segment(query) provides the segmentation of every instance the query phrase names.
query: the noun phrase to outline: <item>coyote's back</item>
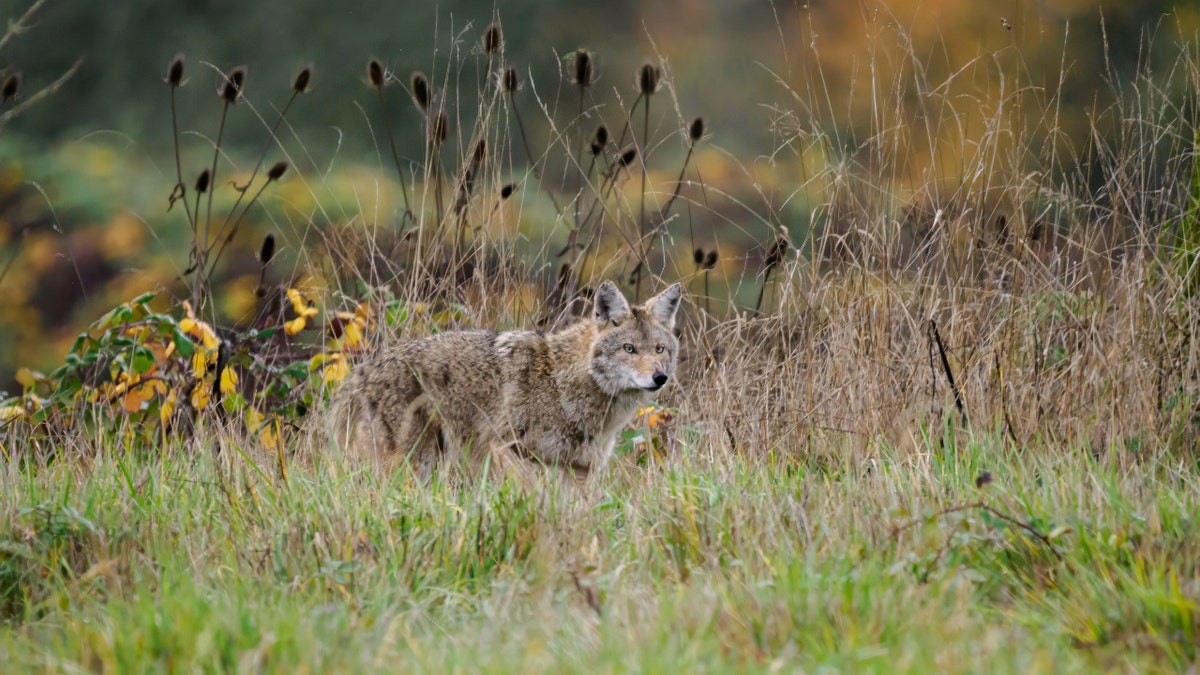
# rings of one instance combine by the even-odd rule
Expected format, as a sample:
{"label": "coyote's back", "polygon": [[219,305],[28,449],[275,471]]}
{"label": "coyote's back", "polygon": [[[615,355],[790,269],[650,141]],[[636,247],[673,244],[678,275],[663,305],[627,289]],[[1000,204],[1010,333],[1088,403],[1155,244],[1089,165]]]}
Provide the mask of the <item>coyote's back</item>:
{"label": "coyote's back", "polygon": [[610,457],[617,433],[630,422],[638,407],[673,377],[678,343],[672,331],[682,289],[676,283],[640,306],[630,306],[615,286],[604,281],[594,295],[594,316],[557,333],[468,331],[449,332],[400,343],[355,367],[336,395],[333,418],[335,441],[349,457],[367,460],[387,470],[406,460],[425,478],[439,465],[462,457],[477,461],[496,452],[583,473],[602,467]]}

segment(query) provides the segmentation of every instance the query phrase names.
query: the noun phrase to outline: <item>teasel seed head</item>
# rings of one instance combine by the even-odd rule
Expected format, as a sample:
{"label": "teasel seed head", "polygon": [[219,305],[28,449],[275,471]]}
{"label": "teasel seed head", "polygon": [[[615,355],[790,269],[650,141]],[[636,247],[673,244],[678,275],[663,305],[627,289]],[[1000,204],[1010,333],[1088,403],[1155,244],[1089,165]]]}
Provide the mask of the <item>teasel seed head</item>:
{"label": "teasel seed head", "polygon": [[502,72],[501,81],[503,92],[510,93],[517,91],[520,87],[520,80],[518,72],[515,68],[509,67]]}
{"label": "teasel seed head", "polygon": [[764,261],[764,265],[766,269],[771,269],[783,261],[785,256],[791,248],[791,243],[785,233],[781,231],[770,248]]}
{"label": "teasel seed head", "polygon": [[0,102],[6,103],[16,98],[19,93],[21,76],[21,72],[14,72],[7,77],[0,88]]}
{"label": "teasel seed head", "polygon": [[512,183],[510,183],[503,186],[500,191],[500,200],[507,200],[513,193],[515,191],[516,185]]}
{"label": "teasel seed head", "polygon": [[707,254],[703,264],[704,269],[711,270],[715,268],[718,261],[718,252],[715,248]]}
{"label": "teasel seed head", "polygon": [[699,267],[703,265],[705,258],[705,254],[704,250],[700,248],[696,248],[694,251],[694,264]]}
{"label": "teasel seed head", "polygon": [[168,67],[167,74],[164,81],[174,88],[182,85],[184,73],[185,57],[183,53],[178,53],[170,62]]}
{"label": "teasel seed head", "polygon": [[497,22],[493,22],[486,29],[483,36],[483,46],[485,53],[490,55],[501,51],[503,46],[502,33],[500,26]]}
{"label": "teasel seed head", "polygon": [[308,65],[301,70],[295,77],[292,84],[293,91],[297,93],[306,93],[309,89],[312,76],[312,66]]}
{"label": "teasel seed head", "polygon": [[636,82],[638,91],[642,94],[648,96],[657,92],[661,85],[662,69],[648,62],[639,69]]}
{"label": "teasel seed head", "polygon": [[576,51],[574,55],[574,62],[573,83],[582,88],[587,88],[592,84],[594,76],[594,66],[591,53],[587,50],[581,48]]}
{"label": "teasel seed head", "polygon": [[259,259],[262,265],[266,265],[270,263],[275,253],[275,238],[272,233],[268,233],[264,239],[261,248],[260,248]]}
{"label": "teasel seed head", "polygon": [[472,160],[473,165],[477,167],[485,162],[487,155],[487,144],[486,139],[481,138],[475,143]]}
{"label": "teasel seed head", "polygon": [[369,84],[376,89],[380,89],[385,85],[386,79],[386,72],[382,63],[377,59],[373,58],[369,60],[367,67],[367,75]]}
{"label": "teasel seed head", "polygon": [[593,156],[597,156],[601,154],[607,146],[609,141],[609,133],[606,126],[602,124],[595,131],[591,141],[591,149]]}
{"label": "teasel seed head", "polygon": [[247,70],[245,66],[238,66],[229,72],[221,86],[219,92],[221,98],[229,104],[235,104],[242,94],[244,87]]}
{"label": "teasel seed head", "polygon": [[435,116],[431,117],[429,125],[429,133],[430,141],[439,145],[443,143],[447,140],[449,132],[449,121],[445,112],[441,111]]}
{"label": "teasel seed head", "polygon": [[703,136],[705,131],[705,123],[703,117],[696,117],[689,126],[688,133],[691,143],[694,144],[700,140]]}
{"label": "teasel seed head", "polygon": [[636,160],[638,152],[636,145],[631,144],[620,152],[619,162],[622,167],[626,167],[633,163]]}
{"label": "teasel seed head", "polygon": [[420,110],[427,112],[431,101],[431,90],[428,78],[422,71],[414,71],[411,76],[410,81],[411,94],[415,103]]}
{"label": "teasel seed head", "polygon": [[204,169],[199,175],[195,184],[195,190],[199,195],[207,192],[210,183],[211,175],[209,169]]}
{"label": "teasel seed head", "polygon": [[269,181],[278,181],[285,173],[289,166],[288,161],[281,160],[272,165],[268,171],[267,176]]}

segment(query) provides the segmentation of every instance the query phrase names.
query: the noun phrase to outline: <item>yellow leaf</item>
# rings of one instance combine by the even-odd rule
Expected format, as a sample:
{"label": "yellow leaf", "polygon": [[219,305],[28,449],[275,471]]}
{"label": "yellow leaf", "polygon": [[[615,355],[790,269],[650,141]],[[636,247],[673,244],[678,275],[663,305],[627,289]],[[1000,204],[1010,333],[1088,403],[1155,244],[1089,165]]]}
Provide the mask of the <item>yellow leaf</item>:
{"label": "yellow leaf", "polygon": [[245,417],[245,426],[247,431],[252,434],[256,433],[262,425],[264,420],[264,416],[257,409],[252,406],[247,406]]}
{"label": "yellow leaf", "polygon": [[193,353],[192,360],[193,374],[198,379],[203,379],[207,372],[207,366],[208,360],[207,356],[203,350],[198,350]]}
{"label": "yellow leaf", "polygon": [[279,431],[279,422],[276,418],[261,426],[259,437],[264,447],[274,452],[280,452],[282,445],[282,440]]}
{"label": "yellow leaf", "polygon": [[309,372],[313,372],[322,366],[326,360],[332,357],[334,355],[323,353],[317,353],[310,359]]}
{"label": "yellow leaf", "polygon": [[356,322],[349,322],[344,325],[343,330],[343,334],[339,341],[338,347],[344,351],[349,351],[362,349],[366,346],[360,327]]}
{"label": "yellow leaf", "polygon": [[236,370],[231,367],[227,367],[222,370],[220,385],[220,390],[222,394],[230,394],[236,391],[238,380],[238,375]]}
{"label": "yellow leaf", "polygon": [[191,398],[191,403],[193,408],[197,410],[202,410],[206,407],[210,400],[211,392],[211,382],[207,380],[202,380],[193,387]]}
{"label": "yellow leaf", "polygon": [[307,318],[315,317],[318,313],[318,310],[307,302],[298,290],[294,288],[288,288],[287,295],[292,304],[294,312],[300,317]]}
{"label": "yellow leaf", "polygon": [[293,336],[302,331],[303,331],[306,326],[306,320],[304,316],[300,316],[295,319],[286,322],[284,327],[286,334]]}
{"label": "yellow leaf", "polygon": [[163,426],[166,426],[175,409],[177,402],[176,390],[171,390],[167,395],[160,408],[160,421]]}
{"label": "yellow leaf", "polygon": [[24,417],[27,413],[24,407],[17,405],[9,405],[7,406],[0,407],[0,423],[7,423],[20,418]]}
{"label": "yellow leaf", "polygon": [[349,374],[350,366],[341,355],[334,355],[330,362],[324,369],[322,373],[322,379],[325,384],[333,384],[341,382]]}
{"label": "yellow leaf", "polygon": [[32,389],[36,384],[40,376],[28,368],[23,367],[17,370],[15,377],[16,381],[26,390]]}

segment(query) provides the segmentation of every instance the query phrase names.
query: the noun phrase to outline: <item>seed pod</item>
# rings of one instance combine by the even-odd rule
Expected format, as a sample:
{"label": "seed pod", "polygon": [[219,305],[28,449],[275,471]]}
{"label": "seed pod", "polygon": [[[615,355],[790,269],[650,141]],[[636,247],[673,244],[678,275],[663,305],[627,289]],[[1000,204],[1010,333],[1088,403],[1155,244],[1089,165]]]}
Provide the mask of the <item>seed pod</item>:
{"label": "seed pod", "polygon": [[694,263],[698,266],[702,266],[705,258],[705,252],[700,248],[696,248],[694,252]]}
{"label": "seed pod", "polygon": [[378,89],[382,88],[385,83],[385,70],[382,63],[376,59],[370,59],[367,68],[368,81],[370,85]]}
{"label": "seed pod", "polygon": [[502,47],[502,34],[500,26],[494,22],[487,27],[484,33],[483,40],[483,47],[486,54],[494,54],[500,51]]}
{"label": "seed pod", "polygon": [[312,75],[312,66],[305,66],[296,76],[293,81],[292,88],[295,93],[304,93],[308,91]]}
{"label": "seed pod", "polygon": [[417,107],[423,111],[427,111],[431,100],[431,90],[427,76],[422,71],[414,71],[411,76],[410,83],[411,94]]}
{"label": "seed pod", "polygon": [[512,195],[515,190],[516,185],[511,183],[503,186],[500,191],[500,200],[506,200]]}
{"label": "seed pod", "polygon": [[201,172],[196,181],[195,186],[195,191],[199,194],[205,193],[209,187],[211,176],[209,169],[206,169]]}
{"label": "seed pod", "polygon": [[718,251],[714,249],[715,250],[710,251],[704,261],[703,267],[707,270],[714,269],[718,261]]}
{"label": "seed pod", "polygon": [[447,115],[443,112],[439,112],[436,116],[432,118],[429,127],[430,140],[436,144],[442,144],[447,140],[449,131],[449,123]]}
{"label": "seed pod", "polygon": [[660,86],[662,73],[661,69],[650,63],[646,63],[639,69],[637,79],[637,88],[640,93],[644,95],[651,95],[657,92]]}
{"label": "seed pod", "polygon": [[502,88],[507,93],[511,93],[517,91],[520,86],[520,81],[519,76],[515,68],[509,67],[504,70],[502,74]]}
{"label": "seed pod", "polygon": [[247,71],[245,66],[238,66],[229,73],[222,85],[219,92],[221,98],[225,100],[227,104],[235,104],[242,94]]}
{"label": "seed pod", "polygon": [[596,130],[591,141],[591,151],[594,156],[600,155],[607,146],[609,139],[609,133],[605,125],[600,125]]}
{"label": "seed pod", "polygon": [[785,256],[791,247],[791,243],[783,233],[777,236],[764,261],[764,265],[768,270],[782,262]]}
{"label": "seed pod", "polygon": [[269,232],[264,239],[259,254],[259,260],[264,266],[270,263],[275,253],[275,236]]}
{"label": "seed pod", "polygon": [[21,75],[18,71],[8,76],[0,89],[0,102],[6,103],[16,98],[19,92]]}
{"label": "seed pod", "polygon": [[594,72],[593,60],[590,53],[585,49],[580,49],[575,52],[574,59],[574,73],[573,82],[581,88],[586,88],[590,86],[593,80]]}
{"label": "seed pod", "polygon": [[690,140],[693,144],[701,139],[705,131],[705,123],[702,117],[697,117],[690,123],[688,132]]}
{"label": "seed pod", "polygon": [[620,153],[619,162],[622,167],[626,167],[634,162],[638,153],[636,145],[629,145]]}
{"label": "seed pod", "polygon": [[164,81],[172,87],[176,87],[181,86],[183,80],[184,72],[185,58],[183,54],[179,53],[170,61],[166,77]]}
{"label": "seed pod", "polygon": [[273,181],[279,180],[286,172],[289,166],[287,161],[280,160],[271,166],[267,173],[268,180]]}

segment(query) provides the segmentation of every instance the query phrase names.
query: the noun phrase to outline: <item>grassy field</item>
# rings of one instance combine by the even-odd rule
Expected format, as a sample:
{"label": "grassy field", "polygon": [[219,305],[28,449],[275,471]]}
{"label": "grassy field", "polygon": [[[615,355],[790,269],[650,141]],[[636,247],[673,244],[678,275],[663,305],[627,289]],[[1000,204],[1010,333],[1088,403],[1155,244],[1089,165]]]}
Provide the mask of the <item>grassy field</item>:
{"label": "grassy field", "polygon": [[878,451],[824,463],[731,456],[701,444],[638,468],[625,455],[607,478],[581,491],[549,484],[528,492],[508,483],[415,486],[407,477],[342,472],[332,465],[293,470],[287,482],[264,477],[227,442],[216,459],[210,452],[137,458],[101,453],[89,462],[3,470],[0,657],[9,667],[32,672],[523,672],[728,671],[973,672],[1168,671],[1194,665],[1200,652],[1197,599],[1200,588],[1200,483],[1194,468],[1170,461],[1099,460],[1069,447],[1053,453],[1015,451],[994,437],[951,434],[921,443],[922,452]]}
{"label": "grassy field", "polygon": [[[570,52],[553,101],[506,60],[497,24],[452,45],[439,78],[400,75],[367,60],[365,123],[381,152],[368,168],[312,158],[302,139],[276,136],[293,101],[303,106],[313,70],[299,71],[283,106],[257,101],[266,142],[256,164],[220,146],[225,118],[250,108],[244,69],[216,73],[178,57],[164,69],[178,154],[158,180],[155,204],[182,202],[173,212],[144,218],[170,259],[152,277],[117,276],[120,301],[77,338],[55,371],[17,370],[20,392],[0,401],[0,662],[5,672],[1035,672],[1194,672],[1200,662],[1200,140],[1195,117],[1200,68],[1185,43],[1172,66],[1113,77],[1094,110],[1062,110],[1067,72],[1032,72],[1017,44],[934,75],[905,36],[861,69],[871,84],[837,101],[807,64],[779,82],[784,105],[765,105],[777,143],[769,154],[737,159],[718,145],[720,133],[680,110],[667,60],[647,61],[623,92],[598,86],[590,51]],[[586,314],[590,289],[612,279],[635,301],[677,279],[688,289],[679,319],[680,369],[659,403],[626,432],[612,467],[583,485],[532,472],[480,481],[450,470],[430,484],[344,464],[312,430],[324,421],[326,394],[365,353],[413,335],[464,327],[553,329]],[[53,276],[54,234],[39,232],[5,260],[6,293]],[[413,99],[422,128],[393,130],[388,111]],[[222,77],[219,94],[186,87],[187,73]],[[14,311],[27,343],[49,340],[28,315]],[[176,118],[176,103],[190,114],[204,100],[213,119]],[[463,85],[479,89],[465,104],[450,94]],[[130,248],[110,223],[114,249]]]}

